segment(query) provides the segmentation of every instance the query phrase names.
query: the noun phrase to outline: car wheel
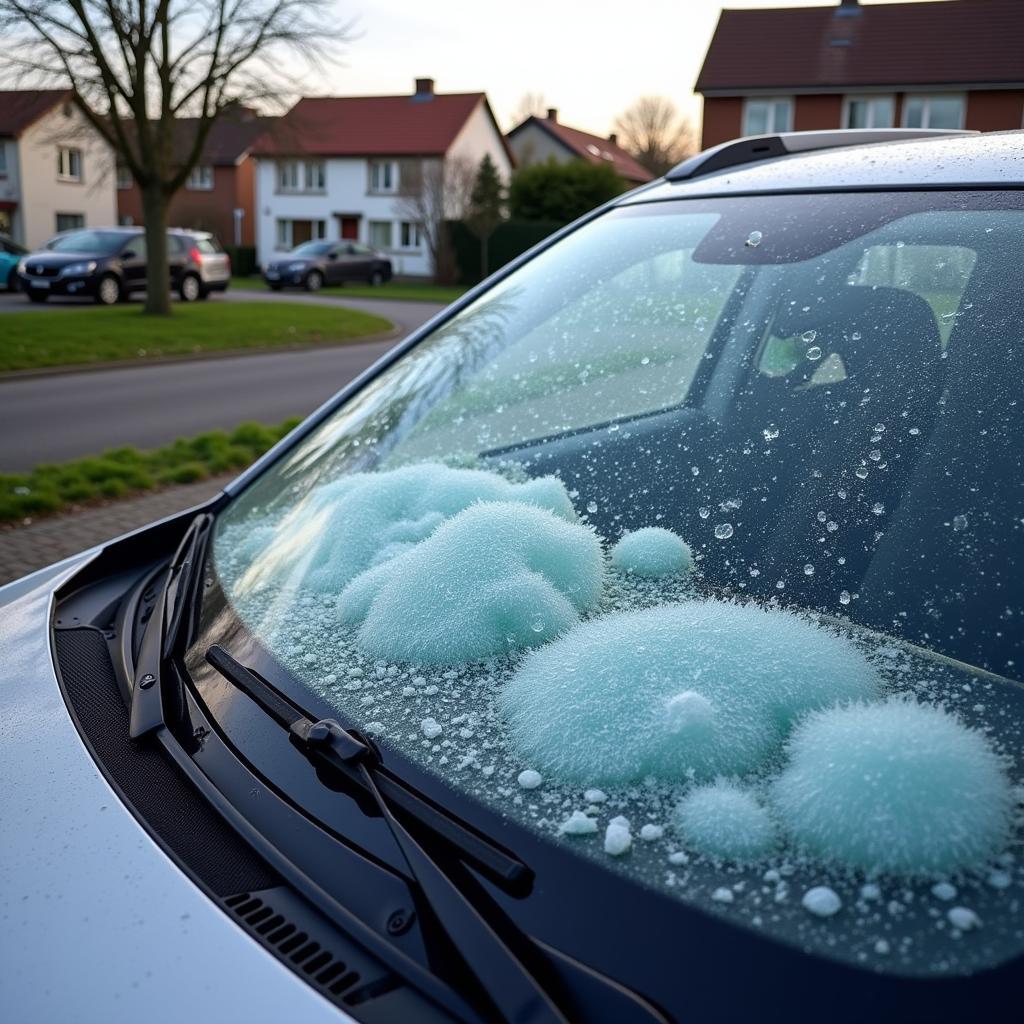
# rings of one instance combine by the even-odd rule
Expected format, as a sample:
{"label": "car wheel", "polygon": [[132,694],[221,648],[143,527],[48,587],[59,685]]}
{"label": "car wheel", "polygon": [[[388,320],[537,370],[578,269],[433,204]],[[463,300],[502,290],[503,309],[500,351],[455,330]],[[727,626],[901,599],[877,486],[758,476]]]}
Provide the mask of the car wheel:
{"label": "car wheel", "polygon": [[281,291],[283,286],[279,283],[271,283],[269,286],[272,291]]}
{"label": "car wheel", "polygon": [[378,287],[384,283],[384,274],[379,270],[374,270],[370,275],[369,280],[369,284],[374,287]]}
{"label": "car wheel", "polygon": [[117,278],[109,274],[101,278],[96,291],[95,298],[97,303],[108,306],[116,304],[121,299],[122,293],[121,285]]}
{"label": "car wheel", "polygon": [[313,270],[308,273],[305,279],[304,285],[306,290],[310,292],[315,292],[319,291],[323,284],[323,276],[319,271]]}
{"label": "car wheel", "polygon": [[15,292],[19,290],[19,279],[17,273],[16,268],[12,268],[8,275],[6,283],[7,290],[10,292]]}
{"label": "car wheel", "polygon": [[47,301],[49,297],[49,293],[31,289],[30,288],[27,292],[30,301],[37,303],[43,303]]}
{"label": "car wheel", "polygon": [[201,283],[198,277],[194,274],[186,274],[181,280],[179,287],[179,294],[182,301],[188,302],[192,302],[203,297],[203,291]]}

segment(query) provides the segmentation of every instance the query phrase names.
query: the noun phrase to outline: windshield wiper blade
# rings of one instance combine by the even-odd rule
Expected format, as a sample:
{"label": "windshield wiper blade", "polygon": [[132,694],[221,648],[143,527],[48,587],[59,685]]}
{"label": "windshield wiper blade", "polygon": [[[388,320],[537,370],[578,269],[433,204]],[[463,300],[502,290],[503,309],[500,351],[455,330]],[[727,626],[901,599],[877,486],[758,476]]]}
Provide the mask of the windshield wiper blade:
{"label": "windshield wiper blade", "polygon": [[167,575],[159,593],[144,634],[136,661],[130,702],[129,735],[131,739],[138,739],[165,724],[163,692],[163,667],[175,648],[182,631],[182,624],[194,606],[203,558],[213,518],[210,513],[200,513],[189,525],[167,569]]}
{"label": "windshield wiper blade", "polygon": [[[453,843],[467,862],[481,866],[480,852],[488,846],[452,816],[442,813],[382,769],[380,755],[369,740],[331,719],[314,721],[289,702],[268,683],[235,660],[218,644],[206,651],[206,660],[289,732],[291,740],[315,762],[322,761],[357,781],[372,799],[388,827],[425,902],[456,951],[485,993],[501,993],[500,1018],[516,1024],[567,1024],[567,1019],[541,982],[471,902],[446,871],[395,816],[403,811],[449,841],[458,833],[461,841]],[[509,855],[492,846],[487,860],[495,864]],[[463,845],[466,836],[475,839],[468,851]],[[422,807],[435,812],[427,818],[420,817]],[[505,929],[519,930],[506,918]],[[509,858],[525,872],[526,865]],[[435,828],[439,819],[445,823],[440,829]]]}

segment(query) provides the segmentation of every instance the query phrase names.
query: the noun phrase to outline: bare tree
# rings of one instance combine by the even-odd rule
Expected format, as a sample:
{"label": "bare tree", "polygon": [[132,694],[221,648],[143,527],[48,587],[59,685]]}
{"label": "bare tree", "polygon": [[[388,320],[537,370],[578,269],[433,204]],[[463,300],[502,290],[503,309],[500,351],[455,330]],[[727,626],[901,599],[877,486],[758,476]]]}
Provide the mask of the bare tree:
{"label": "bare tree", "polygon": [[514,127],[531,116],[542,118],[546,115],[547,107],[544,95],[540,92],[526,92],[520,99],[511,113],[510,120],[510,127]]}
{"label": "bare tree", "polygon": [[406,220],[418,223],[429,252],[434,278],[438,283],[450,283],[454,278],[454,259],[445,221],[463,219],[469,209],[476,176],[476,168],[470,159],[460,157],[450,157],[443,160],[434,159],[404,162],[400,169],[399,196],[394,205],[396,214]]}
{"label": "bare tree", "polygon": [[[272,98],[277,100],[297,88],[299,73],[287,71],[289,57],[298,58],[298,67],[320,67],[347,35],[349,26],[338,23],[329,0],[0,0],[0,77],[26,87],[67,87],[77,108],[129,170],[141,190],[147,246],[147,313],[170,313],[166,235],[169,201],[200,159],[212,125],[233,103]],[[196,131],[185,140],[174,132],[177,117],[197,117]]]}
{"label": "bare tree", "polygon": [[663,174],[696,148],[692,126],[679,112],[671,100],[658,96],[645,96],[639,98],[616,119],[615,126],[621,143],[647,170],[656,175]]}

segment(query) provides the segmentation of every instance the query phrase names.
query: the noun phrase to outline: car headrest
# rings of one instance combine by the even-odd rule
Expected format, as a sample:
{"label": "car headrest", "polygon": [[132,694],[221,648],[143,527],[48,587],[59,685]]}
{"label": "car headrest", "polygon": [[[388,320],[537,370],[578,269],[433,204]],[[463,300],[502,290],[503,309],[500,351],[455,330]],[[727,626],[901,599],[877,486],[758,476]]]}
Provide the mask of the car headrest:
{"label": "car headrest", "polygon": [[829,295],[822,295],[809,300],[805,296],[782,302],[771,332],[780,339],[815,332],[814,343],[822,348],[824,354],[838,353],[849,371],[856,371],[872,365],[878,367],[900,365],[920,368],[938,358],[940,353],[940,337],[934,312],[926,301],[914,293],[894,287],[846,285]]}

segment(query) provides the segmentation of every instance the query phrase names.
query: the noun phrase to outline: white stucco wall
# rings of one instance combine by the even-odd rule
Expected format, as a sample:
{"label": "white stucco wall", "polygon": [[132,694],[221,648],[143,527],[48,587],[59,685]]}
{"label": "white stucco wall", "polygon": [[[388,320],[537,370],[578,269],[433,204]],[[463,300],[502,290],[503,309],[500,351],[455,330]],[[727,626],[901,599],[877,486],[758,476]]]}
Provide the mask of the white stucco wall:
{"label": "white stucco wall", "polygon": [[485,154],[489,154],[498,169],[500,176],[507,182],[511,175],[512,167],[501,136],[481,101],[467,120],[451,145],[448,154],[449,158],[469,160],[473,165],[478,165]]}
{"label": "white stucco wall", "polygon": [[533,163],[540,163],[552,158],[561,164],[578,158],[546,131],[532,122],[508,138],[508,142],[519,164],[524,166]]}
{"label": "white stucco wall", "polygon": [[[19,206],[21,241],[31,248],[39,247],[57,232],[56,213],[81,214],[87,227],[116,225],[117,221],[115,163],[113,152],[75,108],[59,106],[26,129],[17,141],[20,188]],[[82,150],[82,173],[80,182],[64,181],[58,178],[57,153],[61,145]]]}

